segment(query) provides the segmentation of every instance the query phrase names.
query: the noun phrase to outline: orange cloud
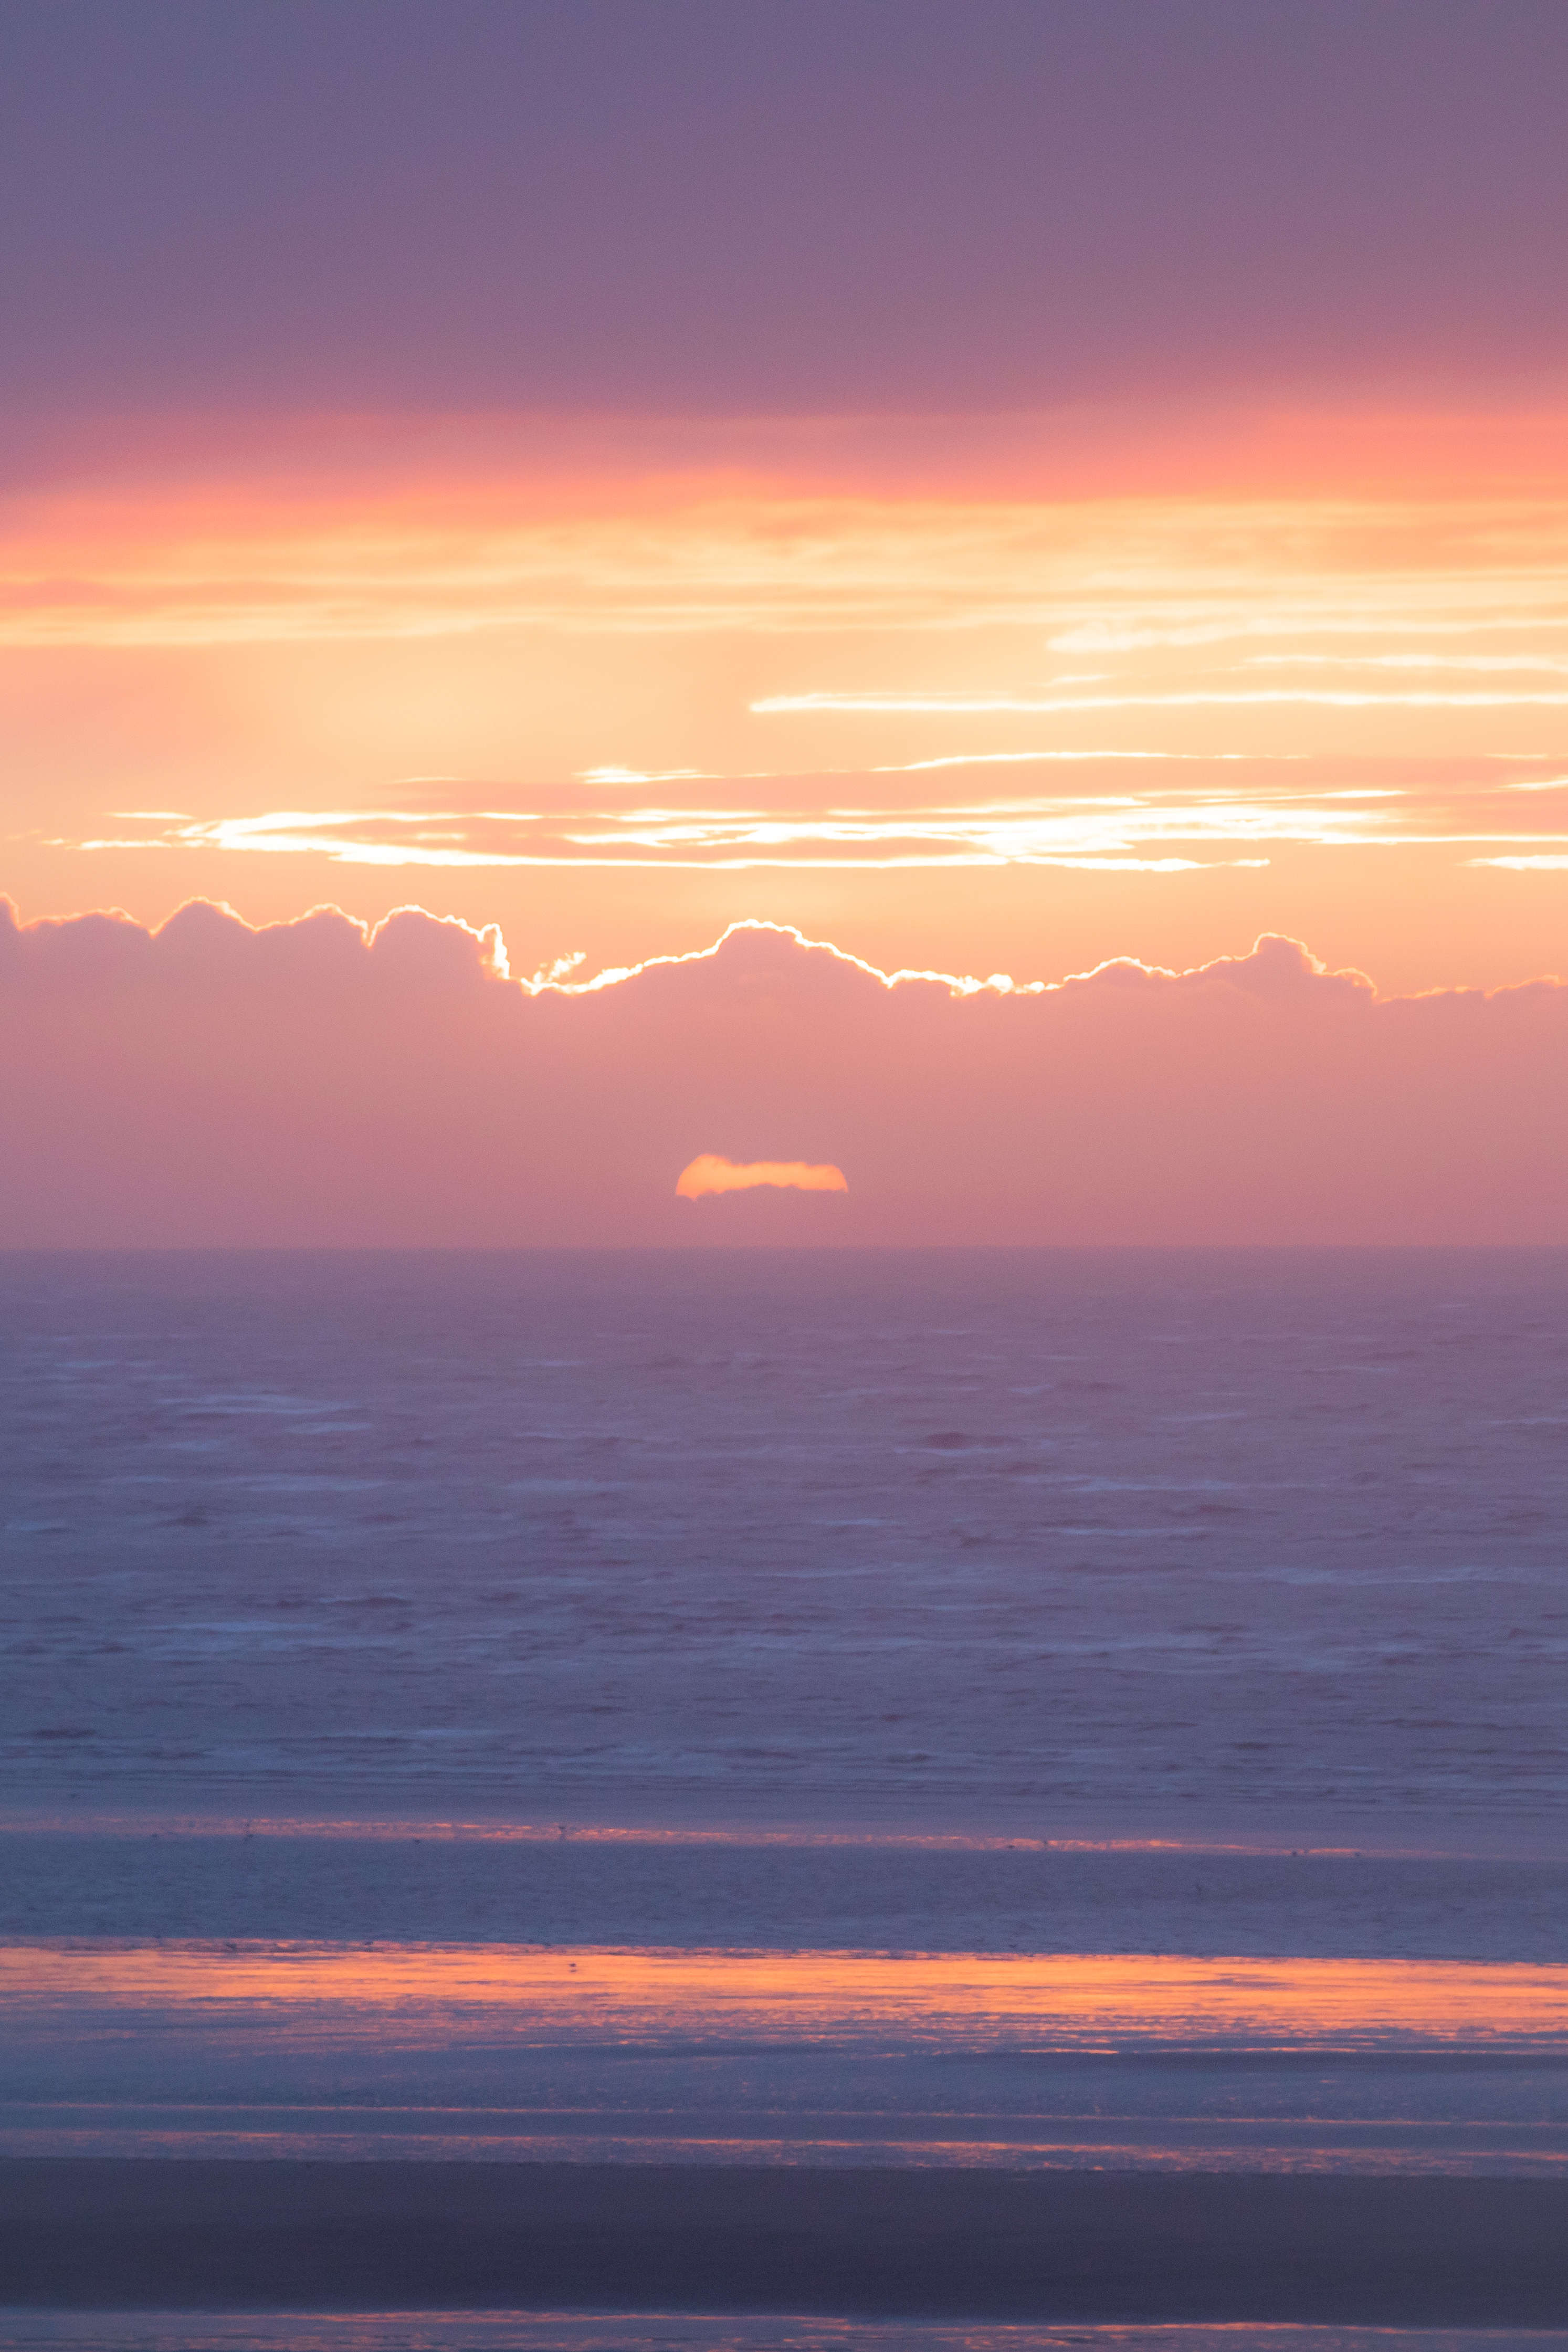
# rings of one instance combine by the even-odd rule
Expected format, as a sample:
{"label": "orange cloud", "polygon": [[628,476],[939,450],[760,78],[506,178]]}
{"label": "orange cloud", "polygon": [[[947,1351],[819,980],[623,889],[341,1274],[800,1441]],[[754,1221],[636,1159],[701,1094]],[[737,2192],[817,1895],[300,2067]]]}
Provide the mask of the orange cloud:
{"label": "orange cloud", "polygon": [[693,1160],[682,1171],[675,1187],[677,1197],[688,1199],[764,1187],[810,1192],[848,1192],[844,1174],[834,1165],[800,1162],[764,1161],[737,1164],[721,1156],[705,1153]]}
{"label": "orange cloud", "polygon": [[[450,425],[319,418],[225,431],[221,445],[172,449],[129,421],[19,437],[0,487],[6,530],[0,574],[0,644],[14,649],[363,645],[539,627],[610,636],[746,631],[917,633],[1004,625],[1044,632],[1052,651],[1113,653],[1248,640],[1563,625],[1562,560],[1568,522],[1568,420],[1559,409],[1464,418],[1389,413],[1364,418],[1132,412],[1114,425],[1062,412],[973,421],[860,418],[767,425],[716,418],[695,430],[643,419],[591,428],[553,419],[469,419],[455,455]],[[1121,708],[1140,697],[1063,705],[1030,684],[964,677],[956,708],[1011,710]],[[752,697],[758,709],[887,710],[885,697],[810,691]]]}
{"label": "orange cloud", "polygon": [[0,736],[30,747],[7,792],[6,886],[39,908],[120,902],[145,919],[197,895],[242,899],[250,916],[295,914],[348,867],[376,912],[411,895],[455,914],[481,870],[490,912],[535,924],[541,871],[564,876],[529,965],[580,947],[607,962],[712,934],[732,915],[810,916],[890,963],[936,959],[988,971],[1051,939],[1053,972],[1139,941],[1186,962],[1268,929],[1326,939],[1409,981],[1514,980],[1556,959],[1568,817],[1510,787],[1562,774],[1568,735],[1568,404],[1542,383],[1538,413],[1242,415],[1174,405],[960,419],[307,418],[17,425],[0,474]]}

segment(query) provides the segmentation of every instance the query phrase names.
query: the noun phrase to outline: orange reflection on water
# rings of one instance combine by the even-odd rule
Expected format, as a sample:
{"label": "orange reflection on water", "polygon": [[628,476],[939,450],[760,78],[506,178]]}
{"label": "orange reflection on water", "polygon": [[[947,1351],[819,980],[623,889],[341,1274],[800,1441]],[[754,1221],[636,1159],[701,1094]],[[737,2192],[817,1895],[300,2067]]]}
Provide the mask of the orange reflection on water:
{"label": "orange reflection on water", "polygon": [[121,1948],[14,1947],[0,1948],[0,2011],[178,2009],[186,2018],[395,2031],[400,2038],[442,2041],[484,2017],[486,2030],[519,2037],[639,2042],[736,2036],[794,2043],[872,2036],[905,2044],[1008,2042],[1070,2048],[1104,2046],[1127,2039],[1272,2045],[1318,2042],[1338,2045],[1568,2041],[1568,1967],[1399,1960],[760,1952],[477,1947],[168,1944]]}

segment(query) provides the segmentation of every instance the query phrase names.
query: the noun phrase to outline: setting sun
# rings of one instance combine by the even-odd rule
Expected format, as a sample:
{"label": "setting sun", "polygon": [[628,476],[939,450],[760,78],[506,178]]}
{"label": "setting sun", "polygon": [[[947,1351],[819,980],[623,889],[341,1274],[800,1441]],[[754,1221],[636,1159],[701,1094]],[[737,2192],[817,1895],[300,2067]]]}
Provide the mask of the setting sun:
{"label": "setting sun", "polygon": [[811,1192],[848,1192],[847,1181],[839,1168],[831,1164],[772,1161],[737,1164],[719,1155],[703,1154],[693,1160],[682,1171],[675,1187],[677,1197],[694,1200],[703,1196],[765,1187]]}

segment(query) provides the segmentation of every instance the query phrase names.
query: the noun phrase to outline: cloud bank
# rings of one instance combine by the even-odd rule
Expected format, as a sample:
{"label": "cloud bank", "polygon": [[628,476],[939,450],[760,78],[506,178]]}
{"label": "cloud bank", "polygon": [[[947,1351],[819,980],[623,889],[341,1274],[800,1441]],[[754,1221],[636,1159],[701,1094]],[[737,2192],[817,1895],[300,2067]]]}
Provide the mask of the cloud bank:
{"label": "cloud bank", "polygon": [[[486,1245],[721,1243],[1051,1244],[1568,1243],[1568,988],[1560,982],[1381,1000],[1360,973],[1325,971],[1299,943],[1279,937],[1184,973],[1120,961],[1055,987],[883,972],[783,928],[737,925],[711,950],[571,985],[513,981],[499,934],[403,908],[371,932],[333,908],[259,930],[204,901],[187,905],[156,932],[107,913],[22,925],[0,900],[0,1098],[6,1105],[0,1244],[34,1245]],[[698,1219],[674,1187],[699,1150],[748,1171],[788,1151],[852,1179],[841,1196],[758,1184]]]}

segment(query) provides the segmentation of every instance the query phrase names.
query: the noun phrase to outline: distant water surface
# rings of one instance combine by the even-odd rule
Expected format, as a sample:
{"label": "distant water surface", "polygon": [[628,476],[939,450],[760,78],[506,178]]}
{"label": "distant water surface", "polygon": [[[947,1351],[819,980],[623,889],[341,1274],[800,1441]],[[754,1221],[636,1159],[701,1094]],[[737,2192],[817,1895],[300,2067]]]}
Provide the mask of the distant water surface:
{"label": "distant water surface", "polygon": [[476,1811],[572,1822],[845,1823],[1072,1836],[1223,1837],[1528,1853],[1556,1848],[1568,1779],[1568,1253],[976,1253],[16,1255],[0,1261],[0,1460],[5,1656],[0,1752],[12,1806],[162,1804],[241,1812]]}
{"label": "distant water surface", "polygon": [[0,2311],[0,2347],[49,2347],[49,2352],[1552,2352],[1568,2342],[1568,2330],[1359,2328],[1280,2325],[1178,2326],[944,2326],[905,2322],[626,2313],[600,2315],[526,2312],[89,2313]]}

